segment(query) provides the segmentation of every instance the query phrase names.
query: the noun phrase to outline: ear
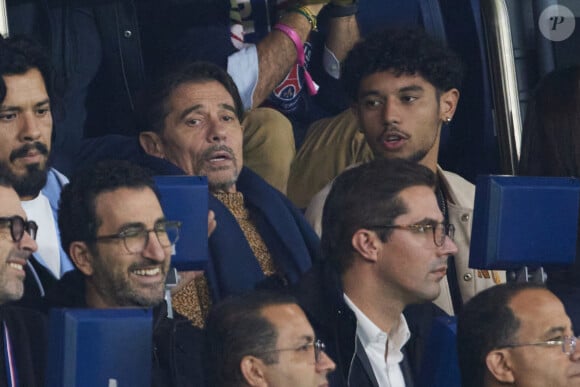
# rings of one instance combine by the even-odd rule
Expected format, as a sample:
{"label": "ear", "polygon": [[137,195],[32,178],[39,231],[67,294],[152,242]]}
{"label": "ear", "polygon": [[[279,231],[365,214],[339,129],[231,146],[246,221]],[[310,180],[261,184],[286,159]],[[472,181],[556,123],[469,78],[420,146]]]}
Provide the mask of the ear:
{"label": "ear", "polygon": [[157,133],[149,131],[139,133],[139,141],[141,146],[147,154],[160,158],[165,158],[165,154],[162,143],[161,139]]}
{"label": "ear", "polygon": [[457,106],[460,94],[458,90],[453,88],[443,93],[442,93],[439,99],[440,105],[440,118],[443,122],[447,122],[451,120],[455,113]]}
{"label": "ear", "polygon": [[77,241],[71,243],[69,250],[69,255],[71,259],[77,268],[86,276],[90,276],[93,274],[92,255],[90,252],[88,247],[85,242]]}
{"label": "ear", "polygon": [[246,383],[250,386],[267,386],[267,383],[265,373],[265,364],[259,358],[252,356],[248,355],[243,357],[240,364],[240,369]]}
{"label": "ear", "polygon": [[353,235],[351,241],[353,248],[366,260],[370,262],[376,262],[378,259],[378,255],[382,248],[382,243],[376,232],[365,229],[358,229]]}
{"label": "ear", "polygon": [[487,354],[485,359],[488,372],[498,381],[504,383],[514,383],[515,379],[508,352],[499,348],[498,350],[493,350]]}

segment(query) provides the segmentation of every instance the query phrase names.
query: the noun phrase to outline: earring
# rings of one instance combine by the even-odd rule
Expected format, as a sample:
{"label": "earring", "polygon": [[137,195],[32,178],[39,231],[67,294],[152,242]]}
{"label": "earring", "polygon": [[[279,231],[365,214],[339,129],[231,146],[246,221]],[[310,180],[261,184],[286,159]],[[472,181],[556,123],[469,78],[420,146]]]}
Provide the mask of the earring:
{"label": "earring", "polygon": [[447,123],[450,123],[452,120],[452,118],[450,117],[448,117],[445,119]]}

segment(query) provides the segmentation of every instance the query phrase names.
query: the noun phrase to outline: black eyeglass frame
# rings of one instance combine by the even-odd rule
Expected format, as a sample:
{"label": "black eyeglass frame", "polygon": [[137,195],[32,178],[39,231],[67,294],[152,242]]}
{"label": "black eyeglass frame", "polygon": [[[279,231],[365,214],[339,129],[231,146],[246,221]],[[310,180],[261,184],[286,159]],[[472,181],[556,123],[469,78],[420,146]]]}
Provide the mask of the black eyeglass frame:
{"label": "black eyeglass frame", "polygon": [[37,235],[38,230],[38,226],[36,222],[31,220],[25,220],[20,215],[16,215],[9,217],[0,217],[0,225],[7,223],[10,230],[11,235],[13,242],[20,242],[24,236],[24,232],[27,232],[31,238],[35,240]]}
{"label": "black eyeglass frame", "polygon": [[[181,228],[182,222],[178,221],[163,220],[155,223],[154,227],[150,229],[142,229],[137,231],[125,230],[115,234],[97,236],[90,241],[95,242],[102,242],[121,239],[126,249],[129,253],[136,254],[142,252],[149,242],[149,236],[151,232],[154,232],[158,240],[162,247],[169,247],[175,245],[179,239],[179,233]],[[162,239],[160,238],[158,233],[163,232],[167,234],[167,228],[175,228],[176,233],[174,241],[169,240],[170,244],[163,244]],[[141,237],[139,236],[144,236],[142,247],[136,251],[131,250],[127,242],[127,238]],[[163,229],[158,229],[159,225],[164,225]]]}
{"label": "black eyeglass frame", "polygon": [[[374,225],[368,226],[365,228],[374,229],[398,229],[410,231],[416,233],[425,233],[428,229],[432,229],[433,241],[438,248],[444,245],[446,236],[453,240],[454,240],[455,228],[454,224],[443,222],[437,222],[439,223],[426,224],[388,225]],[[436,231],[443,228],[443,232],[439,242],[437,240],[436,235]]]}

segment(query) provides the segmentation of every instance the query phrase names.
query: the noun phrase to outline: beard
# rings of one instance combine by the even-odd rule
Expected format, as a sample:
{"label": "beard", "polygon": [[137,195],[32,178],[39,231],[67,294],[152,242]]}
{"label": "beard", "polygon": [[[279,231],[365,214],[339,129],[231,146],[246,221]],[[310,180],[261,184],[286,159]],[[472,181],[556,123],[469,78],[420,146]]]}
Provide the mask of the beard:
{"label": "beard", "polygon": [[[37,163],[26,165],[26,172],[22,175],[17,175],[13,172],[8,164],[4,162],[0,162],[0,173],[7,177],[10,181],[14,189],[20,197],[36,197],[46,184],[48,171],[47,163],[43,165]],[[41,154],[48,157],[48,148],[43,143],[37,142],[33,142],[12,151],[9,157],[10,163],[20,157],[24,157],[31,150],[36,150]]]}
{"label": "beard", "polygon": [[[135,288],[132,284],[129,278],[124,272],[112,271],[109,265],[105,264],[100,258],[95,256],[93,260],[93,277],[97,290],[107,302],[111,304],[110,307],[118,306],[123,307],[153,307],[158,305],[164,299],[164,282],[157,285],[152,285],[146,288],[140,289]],[[141,266],[152,266],[135,264],[128,268],[128,271],[137,269]],[[166,274],[167,268],[161,266],[161,270]]]}
{"label": "beard", "polygon": [[[234,152],[231,148],[225,145],[216,145],[205,150],[194,167],[194,170],[200,175],[208,177],[208,186],[211,192],[215,192],[220,191],[227,192],[230,188],[236,184],[240,172]],[[233,166],[233,171],[229,166],[223,167],[217,167],[207,166],[207,161],[213,153],[219,151],[227,152],[232,160]],[[231,175],[218,179],[214,176],[210,176],[210,172],[228,171],[231,170]]]}
{"label": "beard", "polygon": [[14,176],[10,177],[14,189],[20,197],[25,197],[29,196],[34,197],[38,195],[38,194],[46,184],[48,171],[47,167],[41,168],[39,164],[26,165],[27,173],[23,176]]}

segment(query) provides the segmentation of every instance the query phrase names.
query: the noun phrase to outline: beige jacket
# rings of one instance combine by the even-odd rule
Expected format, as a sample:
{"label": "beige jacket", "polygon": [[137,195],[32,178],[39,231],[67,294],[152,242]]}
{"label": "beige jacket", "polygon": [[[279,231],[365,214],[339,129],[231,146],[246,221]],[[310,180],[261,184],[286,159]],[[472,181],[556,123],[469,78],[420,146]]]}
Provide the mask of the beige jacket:
{"label": "beige jacket", "polygon": [[[475,186],[458,175],[451,172],[445,171],[438,167],[438,175],[447,195],[449,216],[449,220],[456,228],[454,240],[458,248],[458,252],[455,256],[455,260],[458,282],[463,302],[465,303],[477,293],[496,284],[505,282],[505,272],[501,271],[473,270],[468,267],[469,259],[469,247],[471,236],[473,209],[475,194]],[[327,185],[313,197],[304,215],[320,237],[323,206],[332,186],[332,182]],[[454,315],[449,285],[446,277],[441,283],[441,293],[434,303],[451,315]]]}

